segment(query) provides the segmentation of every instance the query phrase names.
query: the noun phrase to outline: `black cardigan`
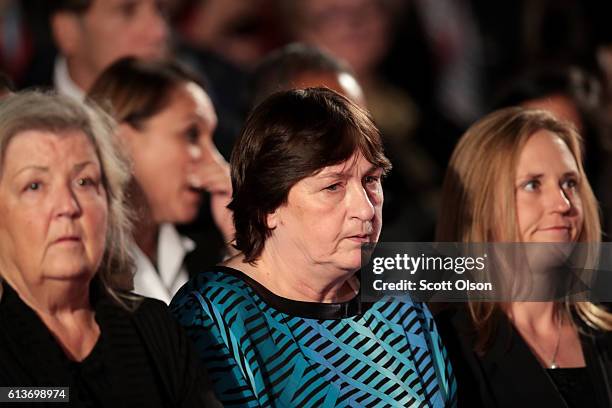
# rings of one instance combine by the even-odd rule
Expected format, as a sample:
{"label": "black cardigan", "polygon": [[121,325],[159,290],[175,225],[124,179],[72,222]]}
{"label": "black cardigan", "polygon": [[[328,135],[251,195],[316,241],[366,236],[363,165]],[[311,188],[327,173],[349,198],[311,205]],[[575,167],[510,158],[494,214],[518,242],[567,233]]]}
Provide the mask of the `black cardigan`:
{"label": "black cardigan", "polygon": [[[52,406],[138,407],[216,407],[220,406],[212,391],[205,372],[187,337],[162,302],[144,297],[132,313],[119,306],[101,290],[92,289],[92,304],[96,313],[95,317],[101,331],[100,337],[91,353],[81,363],[69,360],[57,342],[34,311],[25,304],[11,287],[3,282],[3,295],[0,301],[0,386],[70,386],[70,404],[56,404]],[[37,402],[35,406],[46,406]]]}
{"label": "black cardigan", "polygon": [[[496,318],[497,322],[496,335],[490,349],[482,356],[474,352],[475,332],[468,313],[464,307],[443,311],[435,317],[440,334],[448,352],[457,379],[459,408],[464,407],[567,407],[552,380],[504,314],[499,312]],[[611,383],[612,377],[612,335],[593,331],[589,334],[580,333],[580,337],[586,364],[588,377],[593,387],[595,399],[600,407],[612,407]]]}

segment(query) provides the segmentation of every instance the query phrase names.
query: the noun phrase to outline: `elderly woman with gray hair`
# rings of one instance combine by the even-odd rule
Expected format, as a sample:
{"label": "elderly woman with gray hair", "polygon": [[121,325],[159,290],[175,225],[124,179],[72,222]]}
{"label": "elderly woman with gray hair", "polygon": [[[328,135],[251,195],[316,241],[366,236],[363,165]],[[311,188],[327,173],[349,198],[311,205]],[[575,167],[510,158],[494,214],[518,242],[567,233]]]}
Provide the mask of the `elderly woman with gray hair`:
{"label": "elderly woman with gray hair", "polygon": [[79,406],[206,406],[219,404],[208,386],[204,370],[195,364],[190,343],[161,302],[128,294],[133,268],[126,244],[129,236],[129,222],[123,202],[123,188],[128,179],[127,169],[111,144],[112,121],[94,107],[84,106],[57,95],[28,92],[9,96],[0,103],[0,289],[0,386],[25,387],[69,387],[69,402]]}

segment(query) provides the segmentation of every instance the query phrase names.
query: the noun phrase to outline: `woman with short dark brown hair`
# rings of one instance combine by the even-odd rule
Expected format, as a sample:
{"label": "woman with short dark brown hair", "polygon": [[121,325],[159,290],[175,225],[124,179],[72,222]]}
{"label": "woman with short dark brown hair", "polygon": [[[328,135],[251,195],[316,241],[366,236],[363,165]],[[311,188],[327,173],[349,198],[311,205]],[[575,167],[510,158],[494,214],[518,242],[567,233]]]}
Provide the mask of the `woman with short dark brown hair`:
{"label": "woman with short dark brown hair", "polygon": [[418,302],[381,299],[373,303],[361,302],[358,272],[361,266],[362,245],[377,242],[382,225],[382,177],[391,167],[383,152],[381,138],[367,113],[344,97],[324,87],[275,93],[254,109],[246,123],[231,159],[233,195],[231,204],[236,228],[236,246],[240,253],[222,264],[199,274],[177,294],[172,303],[174,313],[190,335],[212,375],[219,398],[228,406],[266,406],[327,407],[372,405],[402,407],[422,404],[435,407],[450,405],[455,397],[453,376],[428,309]]}

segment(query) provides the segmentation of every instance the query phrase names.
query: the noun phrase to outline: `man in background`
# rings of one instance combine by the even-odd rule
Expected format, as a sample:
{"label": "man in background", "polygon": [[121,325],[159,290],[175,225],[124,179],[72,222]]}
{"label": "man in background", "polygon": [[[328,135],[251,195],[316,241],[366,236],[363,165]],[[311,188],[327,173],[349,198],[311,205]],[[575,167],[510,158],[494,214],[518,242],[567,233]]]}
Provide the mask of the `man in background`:
{"label": "man in background", "polygon": [[100,73],[111,63],[124,56],[132,56],[148,59],[157,59],[166,55],[168,48],[169,29],[164,17],[163,4],[160,0],[55,0],[49,3],[50,28],[58,51],[51,73],[47,78],[43,78],[32,85],[52,85],[61,93],[81,99]]}

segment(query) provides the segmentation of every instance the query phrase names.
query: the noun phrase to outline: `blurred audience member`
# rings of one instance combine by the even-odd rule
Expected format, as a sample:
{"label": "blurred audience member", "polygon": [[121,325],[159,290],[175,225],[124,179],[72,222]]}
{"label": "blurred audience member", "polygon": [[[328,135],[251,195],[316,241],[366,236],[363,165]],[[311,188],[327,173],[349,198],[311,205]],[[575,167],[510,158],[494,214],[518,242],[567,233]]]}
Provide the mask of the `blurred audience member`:
{"label": "blurred audience member", "polygon": [[[514,106],[546,110],[559,119],[571,123],[582,137],[584,143],[585,161],[585,169],[601,207],[604,231],[612,232],[612,191],[609,187],[609,181],[612,176],[612,167],[608,164],[612,155],[612,144],[607,140],[602,118],[602,86],[598,79],[584,70],[577,67],[563,66],[551,67],[547,66],[528,70],[508,80],[496,98],[495,108]],[[610,238],[604,234],[605,241]]]}
{"label": "blurred audience member", "polygon": [[345,61],[350,67],[363,90],[367,106],[382,134],[386,150],[395,168],[385,183],[385,201],[386,227],[381,236],[382,240],[432,240],[435,220],[437,193],[442,171],[425,148],[418,131],[421,125],[421,113],[408,94],[388,82],[379,72],[380,65],[388,53],[396,22],[393,18],[399,6],[397,2],[387,2],[379,0],[358,0],[354,1],[340,0],[298,0],[290,2],[279,2],[284,21],[292,25],[287,29],[294,39],[323,49],[335,57]]}
{"label": "blurred audience member", "polygon": [[6,96],[14,91],[14,85],[10,78],[5,74],[1,72],[0,73],[0,98]]}
{"label": "blurred audience member", "polygon": [[52,2],[50,13],[52,33],[59,51],[53,70],[52,76],[48,78],[40,78],[38,85],[53,84],[59,92],[81,99],[104,69],[119,58],[127,56],[134,56],[147,59],[160,58],[166,54],[169,30],[163,15],[160,1],[154,0],[56,0]]}
{"label": "blurred audience member", "polygon": [[508,80],[501,88],[497,95],[494,108],[498,108],[517,105],[529,108],[535,108],[547,110],[559,119],[568,121],[574,125],[579,132],[584,131],[587,125],[588,117],[593,116],[601,101],[601,85],[597,79],[578,67],[562,66],[548,67],[531,68]]}
{"label": "blurred audience member", "polygon": [[[131,160],[133,177],[129,192],[131,204],[137,215],[133,251],[137,266],[134,284],[136,293],[169,302],[174,293],[189,279],[189,273],[196,273],[208,264],[214,264],[222,259],[225,242],[232,241],[234,232],[230,211],[226,207],[231,197],[231,185],[228,165],[214,145],[211,137],[218,120],[210,99],[194,77],[174,63],[164,62],[148,62],[125,57],[106,69],[93,85],[90,95],[101,103],[109,102],[119,124],[118,138]],[[202,202],[204,192],[210,193],[210,212],[215,225],[203,231],[193,240],[179,234],[174,225],[188,223],[194,220]]]}
{"label": "blurred audience member", "polygon": [[325,86],[342,94],[364,108],[365,104],[363,92],[353,73],[347,64],[316,47],[298,43],[292,43],[269,54],[255,69],[252,77],[251,96],[251,106],[255,106],[274,92]]}
{"label": "blurred audience member", "polygon": [[436,64],[432,67],[436,72],[436,82],[434,91],[436,96],[436,101],[442,113],[455,124],[461,127],[466,126],[483,113],[483,80],[482,75],[483,45],[471,1],[442,0],[434,2],[426,0],[415,0],[414,5],[423,25],[426,40],[429,44]]}
{"label": "blurred audience member", "polygon": [[178,18],[177,30],[188,44],[197,49],[205,49],[213,52],[221,56],[237,66],[247,69],[253,67],[257,62],[261,58],[278,44],[278,36],[275,30],[276,25],[274,20],[275,16],[270,13],[273,9],[270,5],[270,0],[253,0],[249,1],[235,0],[191,0],[181,11]]}
{"label": "blurred audience member", "polygon": [[402,138],[415,127],[418,114],[408,95],[393,87],[378,75],[377,69],[387,54],[393,30],[392,17],[394,2],[386,2],[379,0],[298,0],[290,2],[280,2],[283,21],[287,24],[288,34],[295,40],[321,48],[336,57],[348,63],[364,90],[368,105],[378,125],[384,134],[402,134]]}
{"label": "blurred audience member", "polygon": [[248,80],[250,70],[261,57],[279,44],[276,27],[278,26],[269,6],[270,0],[255,0],[251,1],[233,0],[185,0],[175,12],[174,19],[179,40],[176,45],[177,54],[181,60],[206,76],[211,82],[207,90],[219,114],[219,123],[215,135],[215,142],[223,156],[228,160],[235,140],[240,131],[248,110]]}
{"label": "blurred audience member", "polygon": [[28,66],[31,60],[33,51],[32,36],[25,19],[23,5],[20,1],[12,0],[2,0],[0,3],[0,69],[7,73],[13,80],[20,80]]}

